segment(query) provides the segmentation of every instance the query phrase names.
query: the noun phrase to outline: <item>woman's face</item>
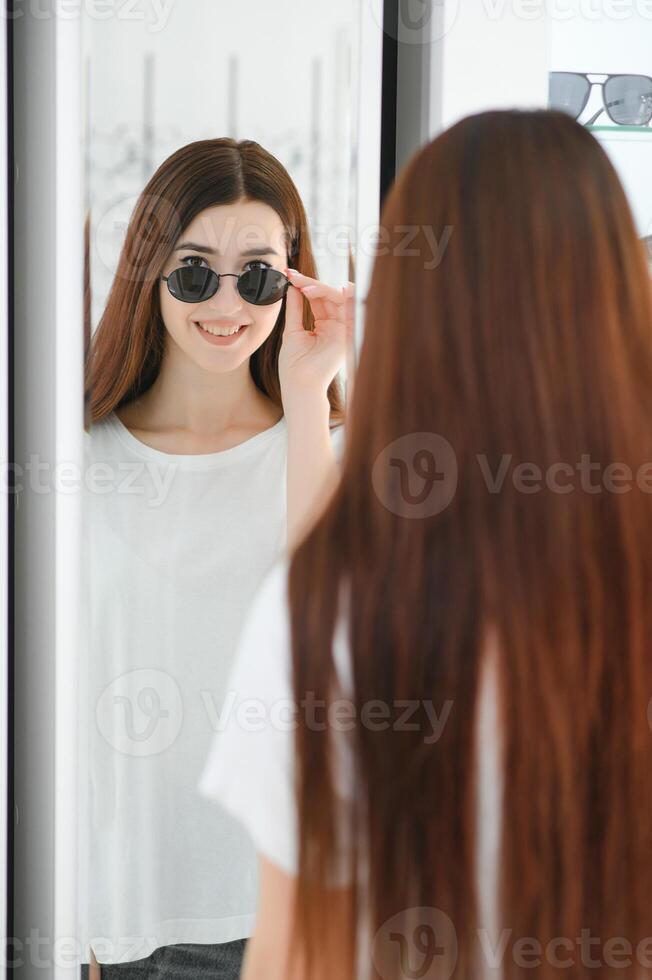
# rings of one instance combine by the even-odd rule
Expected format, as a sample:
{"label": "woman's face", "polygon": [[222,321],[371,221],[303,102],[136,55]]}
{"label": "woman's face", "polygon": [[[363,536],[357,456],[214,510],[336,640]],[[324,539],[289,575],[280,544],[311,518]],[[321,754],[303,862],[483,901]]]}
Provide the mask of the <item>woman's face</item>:
{"label": "woman's face", "polygon": [[[249,359],[271,333],[281,308],[282,300],[267,306],[258,306],[245,302],[238,292],[235,277],[221,278],[216,294],[204,301],[196,304],[182,302],[171,295],[165,282],[159,281],[161,314],[168,333],[167,342],[173,341],[199,366],[211,372],[219,373],[233,370]],[[219,274],[232,273],[239,274],[249,268],[259,268],[266,265],[282,272],[288,265],[284,226],[278,214],[267,204],[257,201],[240,201],[232,204],[210,207],[199,214],[182,233],[162,271],[166,277],[177,268],[188,265],[211,268]],[[233,336],[215,336],[205,329],[220,330],[243,327]]]}

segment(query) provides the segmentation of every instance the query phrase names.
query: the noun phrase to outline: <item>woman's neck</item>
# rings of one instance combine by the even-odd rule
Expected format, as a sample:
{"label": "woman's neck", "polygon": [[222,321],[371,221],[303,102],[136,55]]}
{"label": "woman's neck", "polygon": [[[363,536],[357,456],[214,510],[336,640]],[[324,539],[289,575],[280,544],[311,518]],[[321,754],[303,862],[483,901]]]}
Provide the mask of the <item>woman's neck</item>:
{"label": "woman's neck", "polygon": [[[158,377],[145,393],[116,412],[120,420],[139,437],[153,437],[164,451],[211,452],[236,444],[274,425],[283,415],[283,410],[258,389],[251,376],[248,360],[233,371],[217,374],[205,371],[192,362],[171,359],[165,356]],[[179,448],[171,450],[171,439]]]}

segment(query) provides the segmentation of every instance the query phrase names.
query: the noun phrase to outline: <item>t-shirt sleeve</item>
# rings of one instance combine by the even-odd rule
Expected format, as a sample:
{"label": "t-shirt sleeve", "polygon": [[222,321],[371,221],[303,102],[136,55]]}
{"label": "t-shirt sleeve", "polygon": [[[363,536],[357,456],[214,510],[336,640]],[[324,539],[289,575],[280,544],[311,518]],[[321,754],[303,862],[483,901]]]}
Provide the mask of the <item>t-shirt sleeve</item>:
{"label": "t-shirt sleeve", "polygon": [[[198,784],[199,793],[216,800],[245,826],[258,850],[289,874],[296,875],[298,867],[298,847],[295,787],[294,734],[296,724],[296,707],[293,690],[291,650],[287,604],[287,573],[290,559],[286,556],[277,562],[263,580],[257,592],[241,635],[213,742]],[[336,781],[336,819],[340,834],[331,884],[339,886],[347,883],[347,862],[351,839],[349,830],[352,778],[346,750],[338,744],[335,749],[339,763]],[[343,785],[347,799],[341,796]]]}

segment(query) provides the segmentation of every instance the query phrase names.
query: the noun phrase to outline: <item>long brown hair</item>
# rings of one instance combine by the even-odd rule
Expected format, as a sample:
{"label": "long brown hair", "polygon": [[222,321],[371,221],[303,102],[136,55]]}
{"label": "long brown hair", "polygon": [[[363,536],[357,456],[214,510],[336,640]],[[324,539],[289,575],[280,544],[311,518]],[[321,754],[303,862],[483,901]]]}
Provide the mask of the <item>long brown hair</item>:
{"label": "long brown hair", "polygon": [[[97,422],[118,407],[135,399],[149,388],[158,375],[164,351],[165,328],[160,311],[158,278],[180,234],[203,209],[243,200],[262,201],[274,209],[285,225],[289,265],[309,277],[317,277],[306,214],[296,186],[281,162],[255,141],[220,138],[192,142],[176,151],[161,164],[140,194],[128,227],[108,301],[93,338],[86,361],[85,397],[90,404],[90,421]],[[278,362],[285,320],[285,302],[271,334],[250,358],[250,371],[255,383],[277,406],[282,407]],[[332,420],[343,418],[343,401],[339,380],[334,378],[328,389]],[[314,329],[314,321],[309,305],[304,301],[304,329]]]}
{"label": "long brown hair", "polygon": [[[549,977],[574,948],[572,977],[613,976],[603,944],[623,936],[633,944],[652,935],[652,745],[647,709],[652,690],[652,464],[652,353],[652,298],[645,258],[621,184],[604,151],[588,131],[558,111],[485,112],[462,120],[414,155],[388,194],[380,222],[386,234],[367,296],[364,340],[354,386],[341,482],[321,518],[292,555],[289,583],[295,698],[331,702],[338,690],[331,649],[340,586],[346,584],[355,717],[375,700],[391,706],[428,699],[438,712],[453,704],[440,738],[426,745],[422,707],[405,726],[355,725],[356,790],[351,825],[353,834],[351,931],[338,940],[352,964],[355,917],[365,906],[372,938],[393,916],[428,907],[448,917],[457,937],[429,976],[478,978],[487,967],[477,929],[483,923],[477,889],[477,708],[485,652],[495,650],[499,735],[505,791],[495,913],[499,930],[508,929],[502,976],[523,976],[523,940],[542,944],[538,964],[530,944],[527,976]],[[295,939],[315,969],[324,957],[333,896],[325,887],[337,830],[328,733],[302,719],[296,730],[299,855]],[[425,446],[433,433],[440,440],[441,504],[419,511]],[[603,943],[598,971],[578,950],[584,929]],[[379,949],[383,980],[403,976],[388,950]],[[412,498],[397,493],[397,472],[409,466]],[[632,953],[630,967],[614,970],[619,977],[650,975]],[[432,265],[432,234],[448,242],[440,262]],[[358,878],[364,853],[368,865],[367,892]],[[502,465],[509,475],[491,492]],[[412,448],[401,459],[400,437]]]}

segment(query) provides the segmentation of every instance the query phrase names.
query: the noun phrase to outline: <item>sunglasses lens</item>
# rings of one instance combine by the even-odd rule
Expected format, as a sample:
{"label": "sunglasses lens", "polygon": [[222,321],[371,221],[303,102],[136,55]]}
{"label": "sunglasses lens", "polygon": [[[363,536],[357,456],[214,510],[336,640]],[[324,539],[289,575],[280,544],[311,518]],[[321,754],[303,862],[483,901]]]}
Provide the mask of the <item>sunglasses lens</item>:
{"label": "sunglasses lens", "polygon": [[549,76],[549,107],[562,111],[577,119],[581,114],[586,104],[590,90],[589,80],[578,74],[562,72],[552,72]]}
{"label": "sunglasses lens", "polygon": [[176,269],[168,278],[168,287],[171,294],[180,301],[190,303],[198,303],[212,296],[216,290],[217,278],[213,270],[202,267],[187,266]]}
{"label": "sunglasses lens", "polygon": [[620,125],[640,126],[647,125],[652,118],[652,79],[645,76],[635,75],[618,75],[609,79],[605,84],[604,95],[607,111],[612,121]]}
{"label": "sunglasses lens", "polygon": [[240,294],[245,301],[254,305],[270,305],[280,300],[284,297],[288,284],[288,280],[282,273],[272,269],[257,268],[246,271],[239,279],[238,286]]}

